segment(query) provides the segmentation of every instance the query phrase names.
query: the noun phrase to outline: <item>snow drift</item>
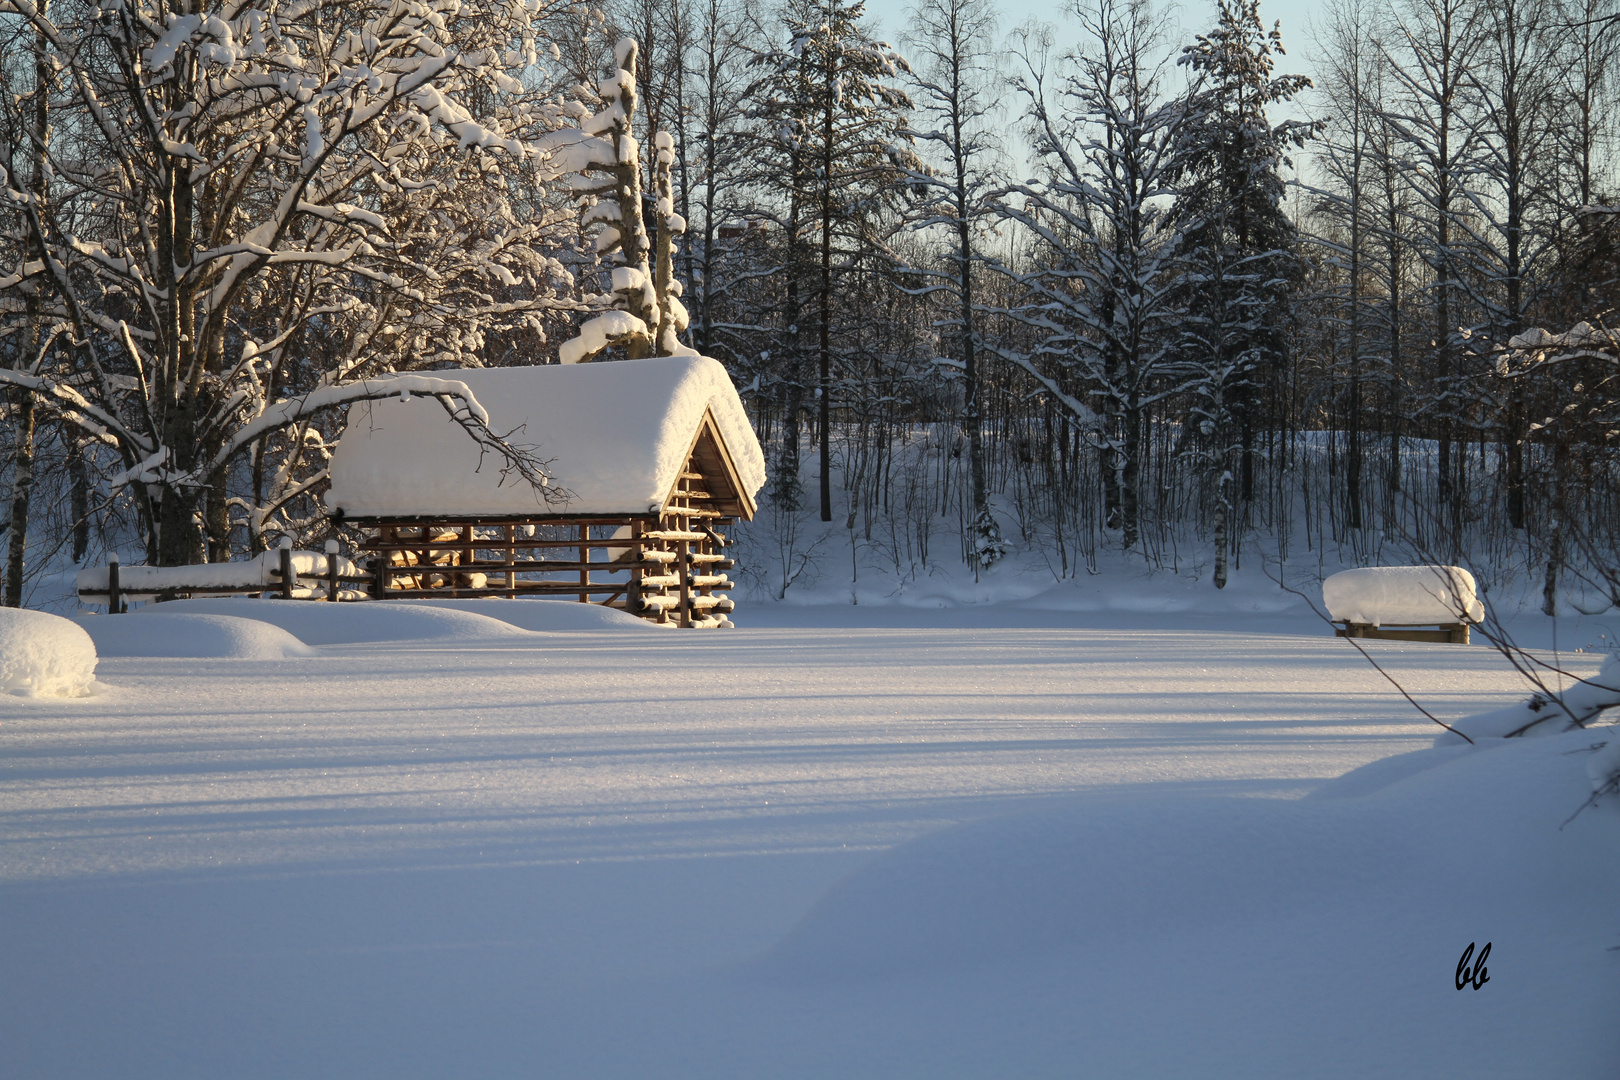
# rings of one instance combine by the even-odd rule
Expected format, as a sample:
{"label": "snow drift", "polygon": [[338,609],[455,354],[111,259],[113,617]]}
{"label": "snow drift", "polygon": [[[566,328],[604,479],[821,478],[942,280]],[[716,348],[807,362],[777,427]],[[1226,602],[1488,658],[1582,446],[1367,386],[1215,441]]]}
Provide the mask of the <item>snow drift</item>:
{"label": "snow drift", "polygon": [[1330,575],[1322,583],[1323,601],[1333,620],[1378,626],[1410,624],[1421,625],[1484,621],[1484,609],[1476,594],[1476,581],[1468,571],[1459,567],[1425,566],[1359,568]]}
{"label": "snow drift", "polygon": [[630,628],[661,631],[665,629],[623,610],[569,600],[541,599],[470,598],[466,599],[422,599],[403,602],[438,609],[462,611],[497,620],[524,630],[546,632],[564,632],[585,630]]}
{"label": "snow drift", "polygon": [[285,630],[264,621],[225,615],[142,610],[126,615],[90,615],[77,621],[93,640],[99,655],[107,657],[159,657],[273,659],[314,655],[312,648]]}
{"label": "snow drift", "polygon": [[83,696],[91,692],[97,660],[96,646],[83,629],[64,617],[24,609],[0,608],[0,691],[25,696]]}
{"label": "snow drift", "polygon": [[[1563,824],[1590,796],[1583,755],[1592,735],[1578,732],[1556,738],[1493,744],[1489,750],[1423,751],[1354,771],[1307,800],[1217,797],[1167,790],[1055,800],[1035,811],[947,829],[888,852],[840,883],[753,971],[766,990],[820,987],[826,998],[862,1001],[861,1022],[874,1030],[923,1029],[942,1044],[968,1044],[999,1033],[1002,1070],[959,1074],[1236,1077],[1531,1076],[1609,1076],[1618,1045],[1604,1031],[1616,973],[1614,913],[1596,899],[1620,892],[1620,812],[1606,801]],[[1073,1049],[1066,1074],[1020,1058],[1021,1044],[995,1026],[1011,1019],[1034,1027],[1058,1023]],[[1452,985],[1460,956],[1469,944],[1495,943],[1483,992]],[[985,1020],[1009,994],[1023,1002],[1016,1018]]]}
{"label": "snow drift", "polygon": [[508,623],[472,612],[425,606],[415,601],[342,603],[295,600],[268,600],[226,597],[174,601],[162,605],[163,614],[202,614],[232,616],[277,626],[304,644],[319,646],[356,643],[402,641],[472,642],[530,637],[528,632]]}
{"label": "snow drift", "polygon": [[[1585,681],[1578,681],[1557,693],[1536,693],[1519,703],[1451,722],[1452,729],[1475,740],[1560,734],[1578,727],[1585,727],[1607,710],[1620,706],[1620,656],[1610,655],[1597,676]],[[1456,745],[1465,742],[1459,735],[1446,731],[1436,738],[1436,746]]]}

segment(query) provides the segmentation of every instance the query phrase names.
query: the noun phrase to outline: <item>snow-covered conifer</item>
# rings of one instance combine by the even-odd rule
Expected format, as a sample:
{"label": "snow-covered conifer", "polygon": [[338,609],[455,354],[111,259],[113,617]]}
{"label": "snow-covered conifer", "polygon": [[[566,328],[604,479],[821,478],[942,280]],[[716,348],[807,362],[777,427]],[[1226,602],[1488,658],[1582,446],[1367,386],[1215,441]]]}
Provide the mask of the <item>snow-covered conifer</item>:
{"label": "snow-covered conifer", "polygon": [[691,352],[675,336],[687,327],[687,314],[679,299],[681,288],[673,276],[673,237],[685,231],[685,220],[674,210],[671,174],[675,145],[668,131],[654,136],[654,238],[649,238],[644,206],[640,145],[633,132],[638,102],[636,75],[638,44],[627,37],[615,46],[616,72],[600,81],[601,110],[581,125],[576,140],[555,143],[561,158],[576,172],[572,187],[583,203],[582,224],[602,224],[594,245],[599,254],[611,256],[609,309],[583,322],[576,336],[559,347],[559,358],[564,364],[589,361],[613,346],[623,346],[630,358]]}
{"label": "snow-covered conifer", "polygon": [[1282,54],[1280,29],[1266,29],[1259,15],[1259,0],[1219,0],[1217,26],[1183,50],[1182,62],[1197,80],[1186,96],[1193,119],[1180,129],[1172,160],[1172,179],[1177,189],[1173,220],[1181,230],[1182,294],[1187,310],[1184,355],[1191,366],[1199,416],[1193,444],[1212,490],[1216,542],[1214,584],[1226,585],[1228,553],[1237,533],[1236,503],[1253,499],[1256,446],[1264,394],[1286,365],[1288,304],[1301,272],[1295,226],[1283,207],[1288,153],[1311,137],[1312,124],[1291,119],[1272,125],[1266,109],[1286,103],[1312,84],[1306,76],[1274,75],[1275,57]]}
{"label": "snow-covered conifer", "polygon": [[688,312],[680,298],[684,290],[682,282],[674,274],[675,238],[686,233],[687,221],[675,208],[672,169],[675,159],[674,137],[667,131],[660,131],[655,135],[654,186],[654,211],[657,222],[654,257],[654,284],[659,319],[653,341],[655,355],[697,355],[696,351],[682,344],[676,335],[686,330],[690,320]]}
{"label": "snow-covered conifer", "polygon": [[[834,265],[854,261],[850,248],[868,247],[875,237],[871,225],[884,201],[898,194],[907,169],[917,163],[904,119],[913,102],[895,83],[909,67],[898,53],[866,32],[864,0],[792,0],[783,11],[789,41],[762,53],[755,62],[766,71],[760,112],[767,138],[761,149],[772,158],[766,165],[785,192],[777,199],[795,275],[809,269],[806,249],[812,230],[819,248],[813,283],[818,302],[817,377],[821,520],[831,521],[831,418],[834,389],[832,336]],[[790,489],[797,483],[799,386],[794,386],[789,409],[791,464],[785,454],[779,482]],[[790,282],[787,321],[791,361],[799,360],[803,297],[799,281]],[[790,376],[796,383],[803,375],[795,370]]]}

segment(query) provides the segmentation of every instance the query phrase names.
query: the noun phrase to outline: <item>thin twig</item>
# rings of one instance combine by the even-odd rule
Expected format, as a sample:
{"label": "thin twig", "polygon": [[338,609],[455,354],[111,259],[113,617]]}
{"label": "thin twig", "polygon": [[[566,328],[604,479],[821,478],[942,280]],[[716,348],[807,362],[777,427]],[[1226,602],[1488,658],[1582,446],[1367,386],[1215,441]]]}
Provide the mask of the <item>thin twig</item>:
{"label": "thin twig", "polygon": [[[1564,713],[1573,728],[1585,727],[1585,722],[1576,716],[1563,699],[1562,691],[1555,692],[1535,669],[1555,673],[1559,678],[1572,680],[1576,683],[1604,687],[1563,668],[1560,659],[1551,664],[1518,644],[1509,635],[1501,619],[1496,616],[1493,599],[1486,591],[1480,596],[1487,615],[1486,621],[1476,625],[1476,629],[1514,668],[1542,696]],[[1406,538],[1406,542],[1419,559],[1431,564],[1438,562],[1428,547],[1412,538]],[[1432,530],[1439,528],[1441,523],[1436,513],[1418,502],[1414,496],[1409,496],[1414,515],[1428,514]],[[1549,718],[1539,718],[1507,734],[1507,738],[1517,737]]]}

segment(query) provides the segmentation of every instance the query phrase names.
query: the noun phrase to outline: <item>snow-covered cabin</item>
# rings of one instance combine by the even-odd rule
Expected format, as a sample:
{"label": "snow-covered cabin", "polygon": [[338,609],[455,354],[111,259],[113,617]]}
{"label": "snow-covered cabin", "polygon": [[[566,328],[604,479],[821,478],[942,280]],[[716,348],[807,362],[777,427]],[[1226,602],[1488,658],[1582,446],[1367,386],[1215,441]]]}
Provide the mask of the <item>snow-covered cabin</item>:
{"label": "snow-covered cabin", "polygon": [[686,626],[728,625],[731,560],[722,553],[732,522],[751,519],[765,476],[763,455],[733,383],[719,362],[704,357],[661,357],[607,363],[433,372],[436,377],[464,382],[489,414],[489,429],[542,462],[550,481],[544,493],[515,475],[503,475],[502,461],[482,449],[436,401],[392,398],[354,406],[331,458],[327,510],[334,519],[370,530],[378,597],[433,595],[455,597],[550,595],[620,607],[652,620]]}

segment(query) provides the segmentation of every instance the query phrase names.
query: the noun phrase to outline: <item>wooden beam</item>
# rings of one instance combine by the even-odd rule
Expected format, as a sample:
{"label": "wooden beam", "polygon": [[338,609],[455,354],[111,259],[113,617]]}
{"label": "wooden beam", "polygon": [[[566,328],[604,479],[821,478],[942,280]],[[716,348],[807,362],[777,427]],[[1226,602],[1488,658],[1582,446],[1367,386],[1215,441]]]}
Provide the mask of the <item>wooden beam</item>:
{"label": "wooden beam", "polygon": [[579,582],[581,587],[580,598],[581,603],[589,602],[590,568],[589,552],[590,530],[590,525],[580,524],[579,529]]}
{"label": "wooden beam", "polygon": [[[513,591],[520,595],[535,595],[578,596],[582,587],[576,582],[531,582],[519,581]],[[423,587],[419,588],[391,588],[387,590],[386,599],[399,599],[443,597],[449,592],[448,588]],[[502,585],[480,588],[464,588],[460,590],[464,598],[471,597],[485,598],[503,596],[509,591]],[[586,591],[596,595],[612,594],[625,591],[626,583],[592,583]]]}
{"label": "wooden beam", "polygon": [[628,510],[619,514],[572,515],[568,514],[542,515],[508,515],[436,517],[411,516],[401,517],[384,516],[362,517],[343,517],[342,523],[364,528],[418,528],[424,525],[434,525],[450,528],[468,524],[478,527],[491,527],[504,524],[525,525],[529,524],[546,527],[566,526],[583,522],[595,525],[620,525],[648,514],[644,508],[639,510]]}
{"label": "wooden beam", "polygon": [[[506,553],[504,577],[505,584],[510,593],[515,587],[516,578],[515,561],[516,549],[514,545],[505,548]],[[503,527],[504,537],[509,544],[515,543],[516,527],[509,524]],[[514,592],[511,598],[515,598]]]}
{"label": "wooden beam", "polygon": [[[580,542],[577,538],[563,539],[546,539],[524,538],[514,540],[492,539],[477,539],[472,546],[476,550],[502,551],[507,550],[563,548],[579,548]],[[424,545],[420,539],[394,542],[371,539],[360,542],[359,548],[370,551],[421,551]],[[626,546],[624,540],[592,539],[588,545],[593,549],[606,549]],[[430,550],[449,552],[456,549],[451,543],[427,541]]]}
{"label": "wooden beam", "polygon": [[677,572],[679,579],[680,627],[690,628],[692,624],[691,589],[690,581],[691,577],[686,559],[689,541],[683,540],[677,542]]}
{"label": "wooden beam", "polygon": [[1376,627],[1369,624],[1349,622],[1336,627],[1334,636],[1354,638],[1436,643],[1470,644],[1469,625],[1465,623],[1447,624],[1392,624]]}

